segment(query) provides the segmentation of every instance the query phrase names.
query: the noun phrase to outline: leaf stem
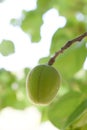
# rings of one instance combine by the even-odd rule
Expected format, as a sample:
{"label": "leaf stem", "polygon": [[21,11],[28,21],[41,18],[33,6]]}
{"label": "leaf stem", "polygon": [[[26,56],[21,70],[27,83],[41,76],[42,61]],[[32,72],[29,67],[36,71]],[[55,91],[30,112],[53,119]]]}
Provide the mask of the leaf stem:
{"label": "leaf stem", "polygon": [[64,50],[68,49],[72,44],[78,41],[79,42],[84,38],[87,36],[87,32],[85,32],[85,33],[81,35],[78,37],[76,37],[76,38],[69,41],[58,51],[55,53],[53,57],[52,56],[48,62],[48,65],[52,65],[55,61],[56,57],[60,56],[58,55],[64,52]]}

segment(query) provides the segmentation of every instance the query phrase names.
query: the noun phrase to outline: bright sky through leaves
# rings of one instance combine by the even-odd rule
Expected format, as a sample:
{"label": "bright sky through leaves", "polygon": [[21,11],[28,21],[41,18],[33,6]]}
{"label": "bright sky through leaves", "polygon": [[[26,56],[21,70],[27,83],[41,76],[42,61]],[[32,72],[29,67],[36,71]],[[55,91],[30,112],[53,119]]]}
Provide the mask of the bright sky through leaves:
{"label": "bright sky through leaves", "polygon": [[4,68],[8,70],[14,71],[15,70],[19,70],[25,67],[31,67],[35,66],[40,58],[48,55],[49,53],[49,49],[51,41],[51,38],[54,33],[58,28],[58,27],[62,27],[65,25],[66,21],[64,17],[60,16],[59,16],[58,12],[54,9],[49,10],[45,15],[44,13],[43,20],[44,22],[41,28],[41,35],[42,39],[41,39],[40,43],[36,44],[32,44],[30,39],[29,36],[22,31],[21,28],[12,26],[10,23],[10,20],[13,18],[20,18],[21,16],[22,10],[31,10],[36,8],[36,1],[34,0],[31,1],[27,0],[22,0],[22,3],[21,0],[17,1],[13,0],[7,0],[2,3],[0,3],[0,17],[2,18],[0,21],[0,41],[2,41],[4,39],[8,39],[12,40],[15,44],[15,49],[16,49],[14,54],[10,55],[11,56],[3,57],[0,53],[0,68]]}

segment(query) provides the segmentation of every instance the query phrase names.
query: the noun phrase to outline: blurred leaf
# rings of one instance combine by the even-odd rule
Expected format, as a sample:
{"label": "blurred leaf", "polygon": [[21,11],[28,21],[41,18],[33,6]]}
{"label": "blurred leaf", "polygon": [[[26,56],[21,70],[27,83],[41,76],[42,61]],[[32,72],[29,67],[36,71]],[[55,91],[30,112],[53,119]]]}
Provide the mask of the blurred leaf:
{"label": "blurred leaf", "polygon": [[56,31],[52,39],[52,43],[50,49],[50,53],[53,54],[57,51],[61,49],[61,47],[63,47],[66,43],[67,42],[79,36],[80,35],[82,35],[80,34],[86,31],[86,30],[84,22],[80,21],[77,20],[75,16],[73,17],[71,17],[67,22],[66,26],[65,27],[61,29],[61,28]]}
{"label": "blurred leaf", "polygon": [[21,26],[23,30],[24,31],[29,34],[31,35],[32,41],[33,42],[38,42],[40,39],[40,27],[42,24],[42,18],[41,13],[35,10],[36,11],[25,12],[24,16],[25,14],[25,16],[22,22]]}
{"label": "blurred leaf", "polygon": [[[69,0],[65,0],[61,1],[62,0],[56,0],[54,4],[55,7],[59,10],[60,14],[61,14],[65,16],[70,18],[77,12],[78,12],[82,11],[84,6],[85,6],[86,2],[87,1],[83,1],[79,0],[81,1],[77,0],[73,0],[73,2]],[[80,6],[77,6],[78,5]]]}
{"label": "blurred leaf", "polygon": [[87,125],[86,125],[82,127],[81,126],[81,130],[87,130]]}
{"label": "blurred leaf", "polygon": [[74,76],[76,72],[77,72],[82,68],[87,55],[87,48],[86,48],[84,43],[77,43],[77,44],[67,50],[57,58],[54,64],[54,67],[59,70],[63,77],[63,78],[68,79]]}
{"label": "blurred leaf", "polygon": [[8,106],[13,106],[16,99],[16,95],[15,91],[10,90],[10,89],[9,87],[5,93],[2,93],[4,94],[0,97],[2,98],[0,108],[1,109]]}
{"label": "blurred leaf", "polygon": [[8,106],[13,107],[17,109],[23,109],[28,106],[29,106],[29,101],[28,103],[26,92],[25,86],[26,78],[25,80],[26,76],[26,72],[23,78],[21,79],[17,79],[17,77],[12,73],[3,69],[1,69],[0,72],[0,109],[4,109],[3,108]]}
{"label": "blurred leaf", "polygon": [[21,19],[17,19],[13,18],[14,19],[11,19],[10,23],[14,26],[20,26],[21,24]]}
{"label": "blurred leaf", "polygon": [[[64,129],[65,128],[71,125],[75,120],[81,117],[82,114],[83,114],[83,113],[86,110],[85,117],[83,119],[85,118],[86,119],[87,118],[87,100],[84,100],[75,110],[69,117],[65,123]],[[85,121],[85,123],[87,123],[87,121],[85,121],[85,120],[83,121],[83,120],[80,122],[80,126],[82,122],[84,124],[84,121]],[[86,118],[85,118],[86,117]]]}
{"label": "blurred leaf", "polygon": [[82,93],[84,93],[87,97],[87,79],[85,80],[84,81],[85,75],[81,75],[84,76],[80,78],[82,79],[78,79],[74,78],[75,79],[72,78],[69,82],[69,84],[73,90],[78,90]]}
{"label": "blurred leaf", "polygon": [[42,14],[48,10],[53,7],[53,5],[54,1],[52,0],[50,0],[50,3],[49,0],[37,0],[37,9],[40,10],[40,11]]}
{"label": "blurred leaf", "polygon": [[39,64],[47,64],[50,58],[50,56],[46,57],[44,57],[39,60]]}
{"label": "blurred leaf", "polygon": [[[84,129],[86,124],[87,125],[87,110],[84,111],[84,112],[80,114],[80,116],[76,119],[74,120],[73,124],[73,128],[78,128],[83,127]],[[87,126],[85,127],[87,128]],[[72,125],[72,124],[71,123],[71,125]]]}
{"label": "blurred leaf", "polygon": [[29,68],[24,68],[25,79],[28,74],[30,70]]}
{"label": "blurred leaf", "polygon": [[74,92],[70,92],[61,97],[55,102],[49,106],[48,113],[49,120],[57,127],[61,129],[65,126],[64,125],[68,118],[71,114],[81,102],[83,98],[81,93]]}
{"label": "blurred leaf", "polygon": [[48,110],[48,106],[37,106],[37,109],[40,111],[41,115],[41,122],[44,122],[48,120],[47,112]]}
{"label": "blurred leaf", "polygon": [[16,77],[9,71],[4,70],[6,69],[1,69],[0,72],[0,83],[4,84],[5,85],[9,85],[13,83],[16,79]]}
{"label": "blurred leaf", "polygon": [[13,42],[9,40],[3,40],[1,44],[0,45],[0,51],[2,55],[7,56],[10,54],[14,53],[15,51]]}

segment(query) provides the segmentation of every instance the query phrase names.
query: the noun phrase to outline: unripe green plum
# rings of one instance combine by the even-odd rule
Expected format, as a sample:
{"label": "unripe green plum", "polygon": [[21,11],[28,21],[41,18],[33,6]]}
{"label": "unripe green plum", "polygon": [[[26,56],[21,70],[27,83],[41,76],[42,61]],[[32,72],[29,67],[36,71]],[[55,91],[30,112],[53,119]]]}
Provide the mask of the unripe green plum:
{"label": "unripe green plum", "polygon": [[53,67],[49,65],[39,65],[37,66],[31,70],[27,77],[27,80],[26,85],[28,97],[32,100],[30,101],[33,101],[33,103],[38,104],[49,104],[56,95],[58,91],[60,84],[60,75],[58,71]]}

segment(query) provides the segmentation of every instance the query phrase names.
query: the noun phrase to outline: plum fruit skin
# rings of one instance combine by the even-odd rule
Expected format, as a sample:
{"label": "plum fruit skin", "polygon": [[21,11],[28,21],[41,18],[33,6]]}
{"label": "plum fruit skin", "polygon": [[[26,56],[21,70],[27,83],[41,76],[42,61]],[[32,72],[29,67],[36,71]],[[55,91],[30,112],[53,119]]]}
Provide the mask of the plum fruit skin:
{"label": "plum fruit skin", "polygon": [[52,100],[56,95],[59,89],[60,83],[60,75],[58,71],[53,67],[48,65],[39,65],[37,66],[30,71],[27,77],[26,85],[28,97],[32,100],[30,101],[33,101],[33,103],[38,104],[47,104],[51,102]]}

